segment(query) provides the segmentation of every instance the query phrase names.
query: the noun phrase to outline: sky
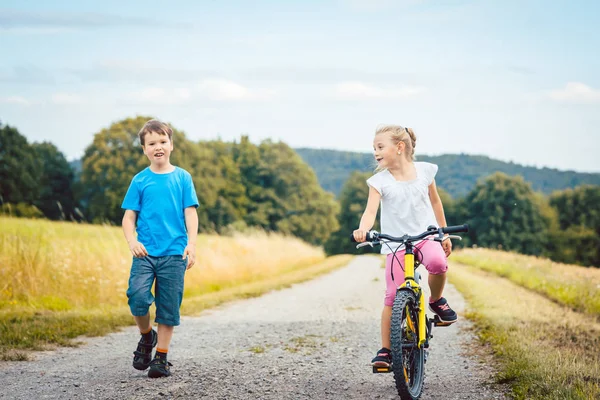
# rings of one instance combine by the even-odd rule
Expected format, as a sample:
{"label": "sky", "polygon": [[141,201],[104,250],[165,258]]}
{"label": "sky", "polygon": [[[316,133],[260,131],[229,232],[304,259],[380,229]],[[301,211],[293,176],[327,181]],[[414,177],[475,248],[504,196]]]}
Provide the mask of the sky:
{"label": "sky", "polygon": [[600,173],[600,1],[482,0],[382,0],[128,1],[0,1],[0,122],[16,127],[31,142],[52,141],[69,160],[80,158],[96,133],[123,118],[146,114],[167,121],[193,141],[217,139],[234,141],[247,134],[255,144],[265,139],[280,140],[292,146],[371,152],[374,131],[379,124],[396,124],[413,128],[417,136],[416,155],[477,154],[525,165]]}

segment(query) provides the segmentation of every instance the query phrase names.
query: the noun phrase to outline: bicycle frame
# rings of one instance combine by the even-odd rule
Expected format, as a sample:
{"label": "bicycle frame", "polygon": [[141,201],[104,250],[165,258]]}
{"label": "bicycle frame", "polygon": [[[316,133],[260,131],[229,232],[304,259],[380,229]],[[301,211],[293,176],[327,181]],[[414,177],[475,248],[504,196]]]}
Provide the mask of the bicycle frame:
{"label": "bicycle frame", "polygon": [[[425,302],[425,295],[418,281],[415,277],[414,247],[412,243],[408,242],[405,247],[404,264],[404,273],[405,277],[404,281],[397,290],[409,290],[413,292],[417,295],[419,308],[418,331],[419,340],[418,344],[419,348],[423,347],[427,339],[426,326],[426,311],[424,306]],[[410,315],[407,315],[407,323],[413,325],[414,325]]]}

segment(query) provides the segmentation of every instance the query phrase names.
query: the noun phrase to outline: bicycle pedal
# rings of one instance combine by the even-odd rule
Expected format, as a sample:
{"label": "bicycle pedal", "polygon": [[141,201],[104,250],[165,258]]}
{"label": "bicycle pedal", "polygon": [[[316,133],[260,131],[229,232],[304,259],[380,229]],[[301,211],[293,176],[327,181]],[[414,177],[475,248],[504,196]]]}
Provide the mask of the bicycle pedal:
{"label": "bicycle pedal", "polygon": [[387,367],[383,367],[373,366],[373,373],[388,373],[392,372],[392,368],[391,365]]}
{"label": "bicycle pedal", "polygon": [[452,324],[457,321],[447,322],[441,320],[438,315],[435,315],[432,319],[433,325],[436,327],[441,327],[448,326],[452,325]]}

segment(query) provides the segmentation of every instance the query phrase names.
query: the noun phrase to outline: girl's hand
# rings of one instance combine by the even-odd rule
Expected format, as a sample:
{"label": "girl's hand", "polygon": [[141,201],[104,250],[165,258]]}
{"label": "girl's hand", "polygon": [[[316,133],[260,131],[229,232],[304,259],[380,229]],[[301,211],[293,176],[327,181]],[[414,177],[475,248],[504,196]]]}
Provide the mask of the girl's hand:
{"label": "girl's hand", "polygon": [[450,238],[447,238],[442,242],[442,246],[445,253],[446,257],[449,257],[452,252],[452,243]]}
{"label": "girl's hand", "polygon": [[129,248],[134,257],[140,258],[143,257],[147,256],[148,254],[143,244],[137,241],[138,240],[134,240],[130,243],[129,244]]}
{"label": "girl's hand", "polygon": [[364,242],[366,239],[366,237],[367,231],[358,229],[353,231],[353,236],[356,241],[360,243],[360,242]]}
{"label": "girl's hand", "polygon": [[195,263],[195,245],[187,245],[184,251],[183,258],[184,260],[187,256],[187,263],[186,270],[189,270]]}

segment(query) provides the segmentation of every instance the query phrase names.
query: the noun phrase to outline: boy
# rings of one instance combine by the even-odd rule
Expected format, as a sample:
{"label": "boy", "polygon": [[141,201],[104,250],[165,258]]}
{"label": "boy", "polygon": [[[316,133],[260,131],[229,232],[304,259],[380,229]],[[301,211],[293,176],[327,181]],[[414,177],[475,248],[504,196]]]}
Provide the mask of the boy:
{"label": "boy", "polygon": [[[199,205],[191,176],[188,172],[170,163],[170,155],[173,150],[172,129],[166,124],[156,120],[149,120],[138,133],[144,153],[150,161],[150,166],[134,176],[122,204],[125,213],[122,222],[123,231],[133,257],[127,293],[130,309],[142,336],[134,352],[133,367],[139,370],[149,369],[148,375],[151,379],[171,375],[167,354],[174,327],[180,324],[179,309],[182,301],[185,271],[194,265],[198,222],[196,209]],[[156,321],[158,325],[158,333],[152,328],[148,311],[154,299],[156,304]],[[155,299],[152,295],[151,288],[156,278]],[[157,352],[152,360],[152,348],[157,345]]]}

